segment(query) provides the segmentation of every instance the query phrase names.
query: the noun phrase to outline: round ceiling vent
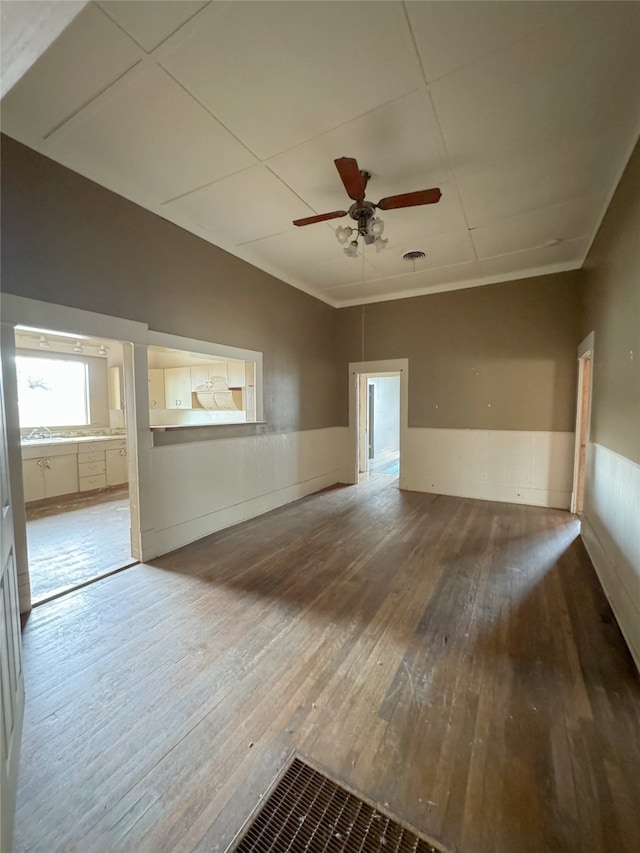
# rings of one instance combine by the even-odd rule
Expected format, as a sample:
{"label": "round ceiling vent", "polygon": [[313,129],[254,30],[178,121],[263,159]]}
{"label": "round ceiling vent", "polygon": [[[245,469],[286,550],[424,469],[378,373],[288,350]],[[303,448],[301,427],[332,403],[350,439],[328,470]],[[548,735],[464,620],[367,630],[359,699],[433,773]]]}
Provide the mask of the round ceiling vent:
{"label": "round ceiling vent", "polygon": [[422,259],[426,257],[425,252],[418,250],[415,250],[407,252],[403,255],[403,259],[407,261],[414,261]]}

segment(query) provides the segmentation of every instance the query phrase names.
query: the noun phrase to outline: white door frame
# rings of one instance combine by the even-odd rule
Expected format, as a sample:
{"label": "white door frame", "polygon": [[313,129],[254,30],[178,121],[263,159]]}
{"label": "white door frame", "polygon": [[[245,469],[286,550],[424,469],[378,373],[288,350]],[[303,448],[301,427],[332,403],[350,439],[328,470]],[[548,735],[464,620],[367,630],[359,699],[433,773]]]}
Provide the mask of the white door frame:
{"label": "white door frame", "polygon": [[[592,395],[594,341],[594,332],[592,331],[580,344],[578,348],[578,372],[577,405],[575,436],[573,481],[570,512],[575,513],[583,512],[580,497],[580,482],[584,475],[584,468],[586,464],[586,452],[583,458],[581,450],[583,433],[588,444],[590,433],[591,401]],[[585,385],[584,381],[586,363],[590,361],[590,370],[587,406],[585,411],[584,402]]]}
{"label": "white door frame", "polygon": [[407,358],[376,361],[349,363],[349,429],[346,480],[347,484],[358,484],[358,447],[360,438],[359,417],[359,397],[360,377],[364,375],[400,375],[400,463],[399,488],[404,488],[403,461],[403,450],[406,444],[408,425],[408,383],[409,363]]}
{"label": "white door frame", "polygon": [[[148,329],[146,324],[64,306],[34,300],[5,293],[1,297],[3,323],[13,326],[23,325],[36,328],[115,340],[124,342],[125,414],[129,475],[129,488],[131,512],[131,538],[132,554],[135,559],[143,559],[142,546],[142,532],[152,526],[140,498],[141,492],[151,495],[151,436],[149,418],[147,368],[147,351]],[[21,479],[13,476],[11,483],[11,499],[15,508],[25,507]],[[8,422],[18,423],[17,398],[5,398],[5,414]],[[26,540],[26,522],[24,514],[14,513],[14,526],[17,543],[24,535]],[[16,559],[19,577],[28,572],[26,548],[23,553],[16,551]],[[10,460],[20,458],[20,443],[10,442],[9,449]],[[30,610],[30,603],[22,598],[21,612]],[[15,357],[15,343],[12,347]]]}
{"label": "white door frame", "polygon": [[15,520],[12,513],[11,492],[12,473],[8,453],[8,446],[17,427],[6,421],[3,399],[11,399],[15,390],[15,367],[10,357],[14,343],[13,328],[3,323],[1,345],[3,355],[0,373],[0,851],[12,850],[12,837],[24,710],[24,675],[22,666],[17,559],[14,537]]}

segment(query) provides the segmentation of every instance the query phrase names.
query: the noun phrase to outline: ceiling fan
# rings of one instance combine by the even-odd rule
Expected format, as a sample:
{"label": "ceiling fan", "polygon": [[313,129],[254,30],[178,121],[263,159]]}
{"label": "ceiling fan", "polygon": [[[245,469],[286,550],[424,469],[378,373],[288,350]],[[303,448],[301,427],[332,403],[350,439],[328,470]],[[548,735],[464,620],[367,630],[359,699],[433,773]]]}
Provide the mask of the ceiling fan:
{"label": "ceiling fan", "polygon": [[355,158],[343,157],[334,161],[339,174],[348,195],[354,202],[347,211],[341,210],[294,220],[294,226],[304,226],[349,215],[358,224],[356,229],[346,227],[336,229],[336,237],[344,245],[355,231],[356,237],[345,250],[346,255],[355,257],[357,250],[357,237],[362,236],[366,244],[376,243],[377,250],[383,248],[387,241],[381,239],[384,223],[375,217],[376,209],[389,210],[436,203],[441,199],[441,192],[439,188],[434,188],[385,197],[376,204],[365,200],[366,187],[371,175],[369,171],[361,170]]}

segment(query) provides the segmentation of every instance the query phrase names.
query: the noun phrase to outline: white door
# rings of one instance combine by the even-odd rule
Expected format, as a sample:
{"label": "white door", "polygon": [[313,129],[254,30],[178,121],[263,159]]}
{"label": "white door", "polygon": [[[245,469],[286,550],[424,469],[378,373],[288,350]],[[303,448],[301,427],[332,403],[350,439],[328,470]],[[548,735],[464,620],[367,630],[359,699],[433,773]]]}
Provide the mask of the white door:
{"label": "white door", "polygon": [[2,370],[0,365],[0,690],[0,851],[11,850],[11,842],[24,704],[24,686],[21,659],[21,641],[12,513],[10,498],[4,398],[2,391]]}

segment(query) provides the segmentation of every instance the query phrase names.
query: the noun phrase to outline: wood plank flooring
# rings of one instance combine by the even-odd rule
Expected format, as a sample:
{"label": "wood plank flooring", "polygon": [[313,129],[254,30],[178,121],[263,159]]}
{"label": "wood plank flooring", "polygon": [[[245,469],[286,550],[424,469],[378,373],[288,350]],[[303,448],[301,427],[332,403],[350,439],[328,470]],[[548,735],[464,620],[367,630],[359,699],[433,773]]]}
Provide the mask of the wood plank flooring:
{"label": "wood plank flooring", "polygon": [[453,850],[468,853],[637,851],[640,847],[640,680],[579,538],[577,521],[567,512],[398,491],[390,477],[372,475],[358,486],[330,489],[213,536],[145,565],[137,566],[35,609],[23,633],[27,699],[16,831],[16,850],[78,853],[223,851],[294,750]]}
{"label": "wood plank flooring", "polygon": [[88,581],[112,570],[132,563],[130,535],[130,513],[128,488],[125,486],[107,491],[85,495],[65,496],[54,502],[27,507],[27,533],[32,601],[38,603],[61,591]]}

